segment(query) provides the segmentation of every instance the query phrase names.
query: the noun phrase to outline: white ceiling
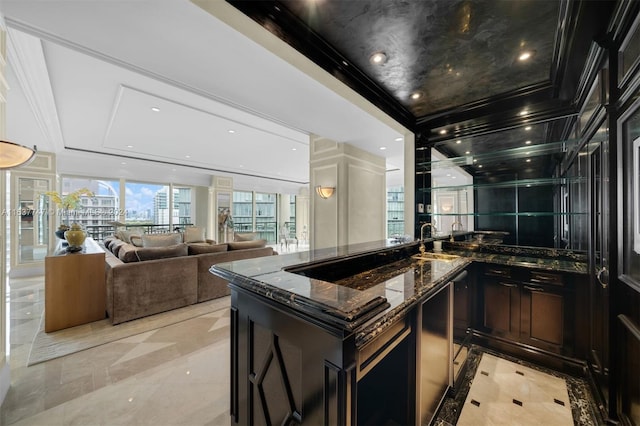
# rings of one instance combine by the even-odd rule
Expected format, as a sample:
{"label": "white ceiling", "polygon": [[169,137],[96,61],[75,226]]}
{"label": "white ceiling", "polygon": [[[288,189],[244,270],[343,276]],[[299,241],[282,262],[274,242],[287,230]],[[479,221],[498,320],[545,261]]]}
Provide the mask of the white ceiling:
{"label": "white ceiling", "polygon": [[[292,50],[221,0],[212,0],[208,6],[234,18],[234,28],[187,0],[72,1],[66,0],[3,0],[2,11],[9,28],[9,54],[7,114],[7,136],[10,140],[57,153],[59,172],[104,177],[122,176],[133,179],[171,181],[176,183],[209,185],[211,175],[233,175],[235,188],[295,193],[308,184],[309,135],[314,134],[353,145],[387,158],[387,169],[400,169],[389,173],[389,184],[403,183],[403,143],[395,140],[408,132],[337,81],[326,84],[328,74],[316,69],[313,78],[300,69],[309,70],[309,62],[298,54],[299,67],[291,64]],[[270,50],[238,31],[239,27],[270,42]]]}

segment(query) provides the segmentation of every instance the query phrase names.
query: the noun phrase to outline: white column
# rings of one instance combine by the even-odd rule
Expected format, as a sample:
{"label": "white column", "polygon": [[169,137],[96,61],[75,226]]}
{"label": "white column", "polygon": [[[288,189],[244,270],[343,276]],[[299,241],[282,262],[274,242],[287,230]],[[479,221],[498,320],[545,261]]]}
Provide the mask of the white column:
{"label": "white column", "polygon": [[[386,233],[386,196],[385,159],[347,144],[312,135],[310,146],[311,221],[311,247],[315,249],[383,240]],[[335,193],[329,199],[323,199],[315,191],[316,186],[326,186],[335,187]]]}
{"label": "white column", "polygon": [[[1,215],[2,219],[0,223],[0,255],[1,259],[0,274],[0,404],[2,403],[10,386],[11,381],[10,376],[10,367],[6,355],[7,350],[6,345],[7,334],[6,311],[6,271],[7,267],[6,262],[6,243],[7,215]],[[0,13],[0,83],[0,125],[0,137],[4,137],[6,133],[5,112],[6,87],[3,83],[6,81],[4,77],[6,58],[6,28],[4,22],[4,18]],[[6,173],[3,169],[0,173],[0,206],[3,210],[6,205]]]}

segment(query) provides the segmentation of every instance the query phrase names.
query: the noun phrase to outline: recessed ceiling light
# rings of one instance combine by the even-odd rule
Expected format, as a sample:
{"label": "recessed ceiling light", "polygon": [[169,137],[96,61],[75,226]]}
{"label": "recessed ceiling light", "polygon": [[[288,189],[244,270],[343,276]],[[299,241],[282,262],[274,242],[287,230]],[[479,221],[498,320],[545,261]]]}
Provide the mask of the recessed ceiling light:
{"label": "recessed ceiling light", "polygon": [[524,142],[526,143],[524,144],[528,145],[532,143],[531,140],[528,140]]}
{"label": "recessed ceiling light", "polygon": [[466,151],[465,154],[468,154],[466,155],[470,154],[470,151]]}
{"label": "recessed ceiling light", "polygon": [[395,138],[395,141],[398,142],[403,141],[403,138],[401,137],[397,137],[399,138]]}
{"label": "recessed ceiling light", "polygon": [[449,173],[446,174],[447,177],[451,177],[451,174]]}
{"label": "recessed ceiling light", "polygon": [[127,148],[133,148],[133,145],[127,145]]}
{"label": "recessed ceiling light", "polygon": [[443,135],[447,134],[447,130],[445,129],[441,129],[439,132],[439,134]]}
{"label": "recessed ceiling light", "polygon": [[124,162],[121,162],[121,165],[125,165],[128,163]]}
{"label": "recessed ceiling light", "polygon": [[532,57],[533,56],[533,52],[531,51],[524,51],[523,53],[522,51],[518,58],[519,61],[526,61]]}
{"label": "recessed ceiling light", "polygon": [[231,134],[235,133],[235,130],[230,130],[232,129],[228,130],[228,133],[232,133]]}
{"label": "recessed ceiling light", "polygon": [[524,116],[530,113],[529,112],[529,111],[525,109],[526,110],[521,111],[519,114],[520,116]]}
{"label": "recessed ceiling light", "polygon": [[461,144],[463,142],[461,140],[457,140],[456,142],[457,144]]}
{"label": "recessed ceiling light", "polygon": [[422,93],[420,92],[413,92],[410,97],[414,100],[420,99],[422,97]]}
{"label": "recessed ceiling light", "polygon": [[294,147],[293,149],[292,147],[292,151],[296,151],[298,149]]}
{"label": "recessed ceiling light", "polygon": [[155,112],[159,112],[161,110],[157,107],[152,107],[151,110]]}
{"label": "recessed ceiling light", "polygon": [[348,61],[347,63],[344,59],[342,62],[342,63],[344,66],[348,66]]}
{"label": "recessed ceiling light", "polygon": [[526,131],[530,131],[532,128],[531,126],[527,126],[523,129]]}
{"label": "recessed ceiling light", "polygon": [[185,155],[185,158],[191,158],[191,156],[189,155]]}
{"label": "recessed ceiling light", "polygon": [[478,165],[479,169],[480,168],[484,167],[482,165]]}
{"label": "recessed ceiling light", "polygon": [[386,53],[382,52],[374,52],[370,57],[370,62],[377,65],[382,65],[382,64],[386,63],[387,59]]}
{"label": "recessed ceiling light", "polygon": [[526,159],[526,162],[531,162],[531,159]]}
{"label": "recessed ceiling light", "polygon": [[388,149],[384,146],[379,147],[380,150],[384,150]]}

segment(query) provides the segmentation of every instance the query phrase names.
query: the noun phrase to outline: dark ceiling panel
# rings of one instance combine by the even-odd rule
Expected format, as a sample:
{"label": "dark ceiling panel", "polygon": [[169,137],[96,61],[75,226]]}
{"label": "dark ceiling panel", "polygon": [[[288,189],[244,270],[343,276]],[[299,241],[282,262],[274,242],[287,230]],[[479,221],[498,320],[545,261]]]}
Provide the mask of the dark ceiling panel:
{"label": "dark ceiling panel", "polygon": [[[425,1],[391,1],[387,0],[359,1],[324,0],[320,2],[283,0],[284,5],[349,60],[378,83],[418,117],[501,94],[549,80],[557,30],[560,1],[550,0]],[[379,66],[370,62],[370,56],[376,52],[385,52],[387,62]],[[533,56],[527,61],[517,60],[523,51],[533,52]],[[410,94],[420,92],[422,97],[413,101]]]}

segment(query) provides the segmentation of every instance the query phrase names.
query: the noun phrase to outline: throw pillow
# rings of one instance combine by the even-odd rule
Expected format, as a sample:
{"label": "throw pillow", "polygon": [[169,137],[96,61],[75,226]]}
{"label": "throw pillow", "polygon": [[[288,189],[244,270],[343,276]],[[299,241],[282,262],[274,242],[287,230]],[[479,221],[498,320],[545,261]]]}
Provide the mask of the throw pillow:
{"label": "throw pillow", "polygon": [[142,236],[140,235],[132,235],[130,239],[132,245],[136,246],[137,247],[143,247]]}
{"label": "throw pillow", "polygon": [[142,238],[142,248],[157,247],[164,247],[177,245],[182,243],[182,234],[178,233],[167,233],[163,234],[143,234],[141,238]]}
{"label": "throw pillow", "polygon": [[258,233],[254,232],[248,232],[244,233],[234,233],[234,241],[253,241],[257,239],[258,235]]}
{"label": "throw pillow", "polygon": [[227,243],[229,251],[234,250],[238,250],[256,248],[261,248],[266,246],[266,239],[261,239],[259,240],[249,241],[245,241],[231,242]]}
{"label": "throw pillow", "polygon": [[111,243],[109,247],[110,251],[114,254],[114,256],[118,257],[119,251],[121,247],[127,244],[124,240],[116,239]]}
{"label": "throw pillow", "polygon": [[136,262],[138,261],[138,256],[137,258],[136,252],[138,248],[129,244],[125,244],[120,247],[120,249],[118,253],[118,257],[121,261],[125,263]]}
{"label": "throw pillow", "polygon": [[208,253],[227,252],[228,248],[227,244],[216,244],[214,245],[189,245],[188,251],[190,255],[195,255]]}
{"label": "throw pillow", "polygon": [[188,227],[184,229],[183,237],[184,243],[193,243],[204,242],[206,241],[205,232],[204,228],[198,227]]}
{"label": "throw pillow", "polygon": [[131,236],[136,235],[140,235],[140,231],[126,230],[120,230],[115,233],[116,237],[125,242],[131,244]]}
{"label": "throw pillow", "polygon": [[136,254],[139,261],[143,261],[176,257],[184,256],[188,256],[188,248],[186,244],[182,243],[172,246],[156,247],[140,248],[136,250]]}

